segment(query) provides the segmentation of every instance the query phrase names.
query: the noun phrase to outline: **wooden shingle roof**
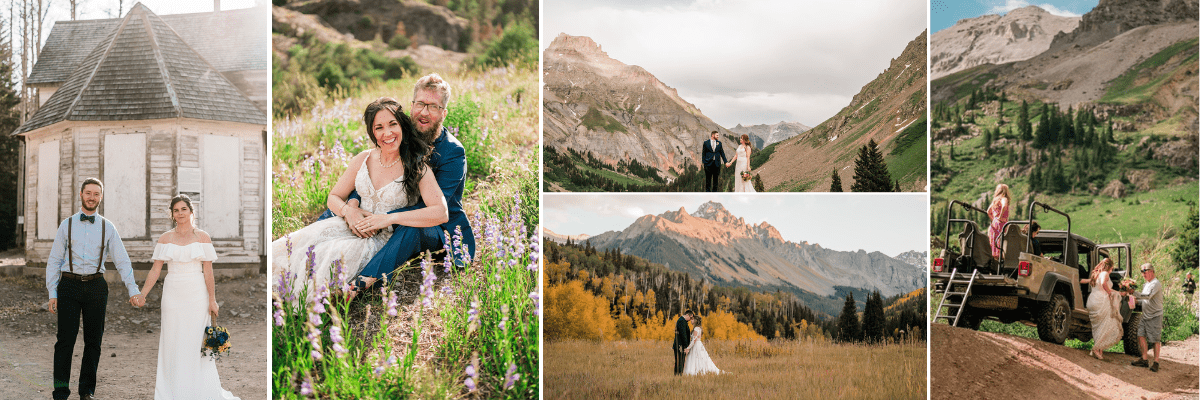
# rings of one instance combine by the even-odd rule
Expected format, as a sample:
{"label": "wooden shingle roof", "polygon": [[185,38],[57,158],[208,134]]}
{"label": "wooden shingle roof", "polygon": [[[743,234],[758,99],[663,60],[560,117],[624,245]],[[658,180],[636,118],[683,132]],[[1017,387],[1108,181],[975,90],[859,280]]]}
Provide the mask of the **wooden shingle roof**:
{"label": "wooden shingle roof", "polygon": [[14,133],[20,134],[63,121],[103,121],[148,120],[179,117],[266,125],[267,117],[216,69],[190,46],[161,18],[139,3],[92,50],[79,64],[63,84],[38,111]]}
{"label": "wooden shingle roof", "polygon": [[[262,21],[269,19],[268,9],[261,7],[214,12],[166,15],[159,17],[169,25],[194,49],[220,72],[269,69],[268,57],[270,42],[269,26]],[[28,79],[30,86],[63,83],[79,64],[106,35],[120,25],[123,18],[109,19],[62,21],[56,22]]]}

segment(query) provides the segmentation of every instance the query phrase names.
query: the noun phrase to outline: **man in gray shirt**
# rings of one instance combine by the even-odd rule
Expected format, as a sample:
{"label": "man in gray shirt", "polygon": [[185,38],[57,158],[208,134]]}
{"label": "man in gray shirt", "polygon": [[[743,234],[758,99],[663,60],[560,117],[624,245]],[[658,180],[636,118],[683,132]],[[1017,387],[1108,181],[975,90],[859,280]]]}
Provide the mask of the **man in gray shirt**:
{"label": "man in gray shirt", "polygon": [[[1135,295],[1137,300],[1142,305],[1142,318],[1138,330],[1139,342],[1142,358],[1131,363],[1132,366],[1147,367],[1153,372],[1157,372],[1159,368],[1159,356],[1161,352],[1161,337],[1163,313],[1163,290],[1161,282],[1156,279],[1154,268],[1147,262],[1141,266],[1141,271],[1146,282],[1141,292]],[[1148,342],[1154,345],[1154,360],[1153,364],[1148,363]],[[1131,296],[1129,302],[1132,309],[1135,305],[1135,297]]]}
{"label": "man in gray shirt", "polygon": [[105,256],[111,256],[129,294],[129,304],[140,308],[145,301],[134,279],[131,263],[115,226],[97,213],[97,208],[103,196],[103,185],[98,179],[88,178],[82,183],[80,193],[81,211],[64,220],[59,226],[46,266],[46,284],[49,294],[49,310],[57,315],[57,340],[54,351],[53,374],[53,399],[64,400],[70,396],[69,381],[73,352],[82,316],[84,345],[79,378],[78,392],[82,400],[93,399],[101,347],[108,294],[108,287],[104,277]]}

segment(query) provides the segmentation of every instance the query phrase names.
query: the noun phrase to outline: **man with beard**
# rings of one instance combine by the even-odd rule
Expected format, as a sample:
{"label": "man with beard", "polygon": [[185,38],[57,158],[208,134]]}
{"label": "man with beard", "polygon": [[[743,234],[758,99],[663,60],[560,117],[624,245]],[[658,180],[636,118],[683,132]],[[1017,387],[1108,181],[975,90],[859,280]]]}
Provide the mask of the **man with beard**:
{"label": "man with beard", "polygon": [[82,203],[81,212],[75,214],[60,223],[46,264],[46,283],[49,294],[49,311],[57,315],[58,332],[54,352],[53,380],[54,388],[52,395],[54,399],[66,399],[70,396],[69,381],[73,352],[82,316],[83,334],[85,345],[81,361],[78,391],[82,400],[93,399],[101,347],[108,294],[108,285],[104,278],[104,257],[110,255],[130,295],[129,304],[139,308],[146,303],[134,279],[130,260],[115,226],[96,212],[103,195],[103,185],[97,178],[87,178],[81,186],[80,197]]}
{"label": "man with beard", "polygon": [[[363,269],[361,276],[365,278],[379,278],[423,251],[453,248],[456,253],[451,255],[456,262],[467,263],[472,259],[476,248],[474,234],[462,206],[462,199],[467,169],[464,147],[443,124],[447,115],[451,90],[449,84],[435,73],[420,78],[414,87],[413,100],[408,110],[418,132],[426,142],[431,144],[432,151],[427,161],[442,191],[447,204],[448,221],[442,225],[426,228],[417,228],[393,224],[394,233],[388,242]],[[370,214],[358,209],[360,196],[352,191],[346,209],[346,221],[351,230],[361,237],[370,237],[378,230],[362,223],[362,219]],[[420,213],[425,206],[423,200],[414,205],[392,211],[388,214],[405,212]],[[357,290],[365,289],[367,281],[358,280]],[[327,210],[319,219],[332,217],[333,213]]]}

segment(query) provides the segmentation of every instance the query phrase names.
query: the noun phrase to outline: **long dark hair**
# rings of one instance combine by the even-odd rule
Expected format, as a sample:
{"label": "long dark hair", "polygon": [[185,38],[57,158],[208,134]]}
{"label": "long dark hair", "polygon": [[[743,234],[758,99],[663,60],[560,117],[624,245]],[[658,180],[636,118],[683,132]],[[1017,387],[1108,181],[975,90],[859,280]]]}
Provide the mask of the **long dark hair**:
{"label": "long dark hair", "polygon": [[368,104],[364,112],[363,120],[369,137],[374,145],[378,148],[379,146],[374,130],[374,120],[378,112],[383,111],[389,112],[396,118],[402,129],[401,143],[398,149],[400,158],[404,168],[403,185],[408,205],[415,204],[420,197],[419,183],[427,168],[426,164],[430,151],[430,145],[417,134],[416,128],[410,117],[404,113],[402,107],[397,100],[389,97],[382,97]]}
{"label": "long dark hair", "polygon": [[191,213],[192,213],[193,227],[195,226],[195,210],[192,205],[190,197],[186,195],[181,193],[172,198],[169,207],[169,212],[172,216],[171,218],[173,226],[177,226],[177,223],[173,217],[173,211],[172,211],[175,205],[180,202],[184,202]]}

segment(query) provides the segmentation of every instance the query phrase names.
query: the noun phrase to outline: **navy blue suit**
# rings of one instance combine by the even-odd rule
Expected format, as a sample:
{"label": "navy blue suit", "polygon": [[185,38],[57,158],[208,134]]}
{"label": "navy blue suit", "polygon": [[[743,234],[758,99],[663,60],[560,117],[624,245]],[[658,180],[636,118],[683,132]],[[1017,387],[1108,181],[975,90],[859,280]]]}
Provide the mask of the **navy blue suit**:
{"label": "navy blue suit", "polygon": [[702,156],[702,164],[704,168],[705,176],[705,191],[709,192],[713,192],[717,191],[721,165],[728,163],[725,156],[721,142],[717,140],[715,148],[711,145],[712,140],[704,140]]}
{"label": "navy blue suit", "polygon": [[[428,159],[428,163],[443,193],[448,207],[448,221],[442,225],[424,228],[417,228],[400,225],[393,225],[394,232],[388,242],[369,262],[360,273],[361,276],[379,278],[426,250],[439,250],[446,246],[457,229],[461,229],[463,250],[470,259],[474,259],[476,247],[473,231],[462,207],[462,199],[467,169],[464,146],[443,126],[441,134],[433,143],[433,151]],[[388,214],[414,210],[426,207],[422,198],[417,204],[392,211]],[[331,211],[327,210],[320,216],[319,220],[335,216]],[[347,200],[361,198],[356,192],[352,192]],[[455,260],[463,260],[464,254],[456,251]]]}

